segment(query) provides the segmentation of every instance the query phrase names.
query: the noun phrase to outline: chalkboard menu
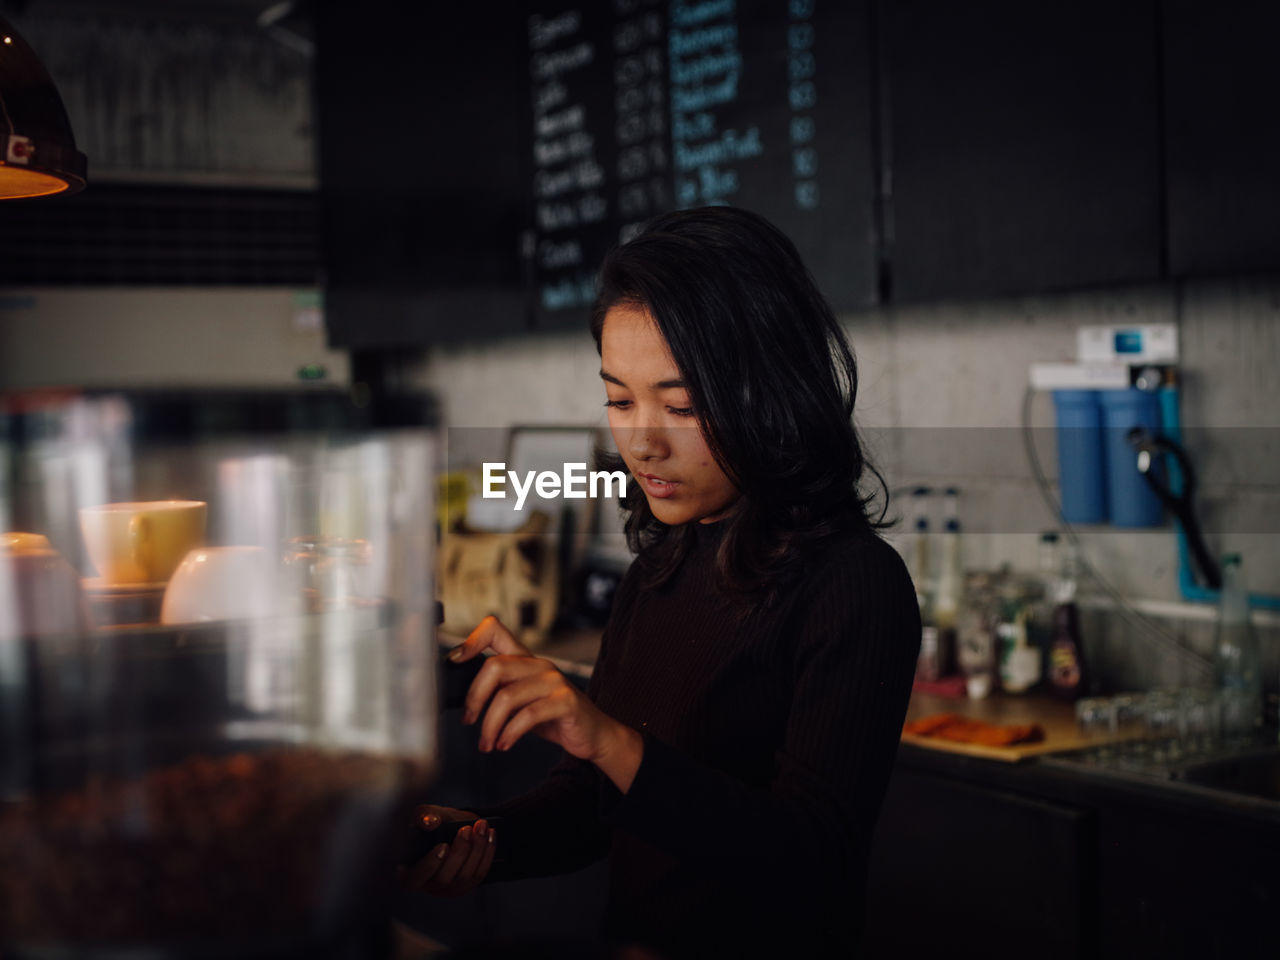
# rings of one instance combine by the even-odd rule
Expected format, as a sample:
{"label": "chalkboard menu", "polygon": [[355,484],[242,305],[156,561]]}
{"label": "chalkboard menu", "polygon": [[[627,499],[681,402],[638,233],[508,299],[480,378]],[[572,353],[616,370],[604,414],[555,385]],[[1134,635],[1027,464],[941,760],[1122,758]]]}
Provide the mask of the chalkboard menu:
{"label": "chalkboard menu", "polygon": [[793,240],[837,309],[868,305],[875,300],[876,258],[874,148],[872,133],[870,12],[867,0],[524,0],[509,4],[438,5],[396,0],[365,0],[356,16],[345,2],[322,0],[317,7],[322,202],[330,337],[337,346],[380,349],[559,327],[581,327],[603,255],[654,214],[681,207],[723,202],[755,210],[779,225]]}
{"label": "chalkboard menu", "polygon": [[795,241],[823,289],[839,309],[867,305],[875,300],[875,231],[869,18],[866,4],[815,0],[599,0],[589,3],[536,3],[527,20],[531,111],[533,292],[537,326],[578,323],[593,294],[595,270],[607,249],[629,238],[647,218],[672,208],[724,203],[751,208],[775,222]]}

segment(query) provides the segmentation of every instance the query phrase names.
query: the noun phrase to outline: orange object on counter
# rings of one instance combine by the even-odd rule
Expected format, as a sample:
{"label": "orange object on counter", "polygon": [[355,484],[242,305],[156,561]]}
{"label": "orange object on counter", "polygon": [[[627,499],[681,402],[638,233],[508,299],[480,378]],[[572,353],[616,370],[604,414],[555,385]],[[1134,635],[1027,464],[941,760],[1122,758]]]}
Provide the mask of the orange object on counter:
{"label": "orange object on counter", "polygon": [[904,732],[954,741],[981,744],[991,746],[1005,746],[1018,743],[1040,742],[1045,738],[1044,729],[1038,724],[1024,724],[998,725],[965,717],[955,713],[940,713],[923,717],[904,725]]}

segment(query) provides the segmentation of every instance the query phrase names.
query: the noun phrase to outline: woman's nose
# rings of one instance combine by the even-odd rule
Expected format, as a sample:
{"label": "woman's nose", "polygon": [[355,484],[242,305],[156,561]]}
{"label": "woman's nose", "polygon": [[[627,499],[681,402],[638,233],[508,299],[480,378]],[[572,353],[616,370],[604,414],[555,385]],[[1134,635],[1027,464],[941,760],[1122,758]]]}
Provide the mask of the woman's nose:
{"label": "woman's nose", "polygon": [[634,458],[643,460],[656,459],[665,456],[667,448],[666,438],[662,427],[654,424],[638,424],[630,429],[627,439],[628,450]]}

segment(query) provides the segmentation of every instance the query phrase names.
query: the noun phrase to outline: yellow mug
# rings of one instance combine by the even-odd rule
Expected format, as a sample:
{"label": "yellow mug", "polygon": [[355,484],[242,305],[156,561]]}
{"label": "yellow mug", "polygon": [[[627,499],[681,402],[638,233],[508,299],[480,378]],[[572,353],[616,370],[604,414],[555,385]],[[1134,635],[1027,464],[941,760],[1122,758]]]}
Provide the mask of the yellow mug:
{"label": "yellow mug", "polygon": [[202,501],[175,500],[114,503],[83,508],[79,512],[81,530],[89,556],[104,581],[113,584],[162,582],[167,580],[188,552],[203,543],[206,520],[206,504]]}

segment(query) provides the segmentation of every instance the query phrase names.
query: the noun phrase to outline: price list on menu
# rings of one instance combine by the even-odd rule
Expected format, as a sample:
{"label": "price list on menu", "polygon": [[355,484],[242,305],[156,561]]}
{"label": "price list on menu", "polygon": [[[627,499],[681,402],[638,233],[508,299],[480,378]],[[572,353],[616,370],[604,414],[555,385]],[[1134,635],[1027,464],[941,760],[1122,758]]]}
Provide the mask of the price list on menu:
{"label": "price list on menu", "polygon": [[867,3],[820,0],[599,0],[539,9],[527,17],[532,101],[534,298],[541,323],[577,322],[593,296],[595,271],[607,249],[629,238],[647,218],[669,209],[729,203],[755,210],[779,225],[796,243],[820,285],[839,309],[874,302],[876,245]]}

